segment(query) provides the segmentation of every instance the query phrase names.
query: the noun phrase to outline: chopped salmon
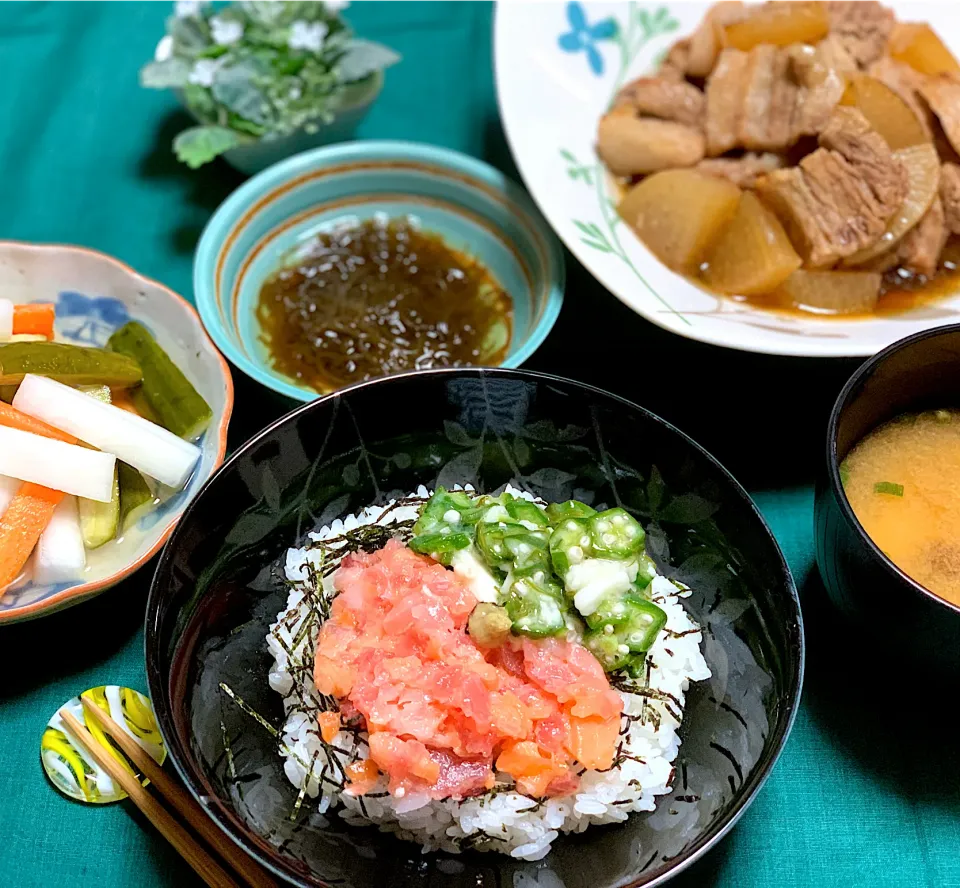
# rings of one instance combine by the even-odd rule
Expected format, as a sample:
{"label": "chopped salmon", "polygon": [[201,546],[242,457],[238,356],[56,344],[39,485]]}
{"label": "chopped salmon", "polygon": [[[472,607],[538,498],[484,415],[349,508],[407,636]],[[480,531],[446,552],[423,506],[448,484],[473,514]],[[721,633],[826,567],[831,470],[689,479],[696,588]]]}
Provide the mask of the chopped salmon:
{"label": "chopped salmon", "polygon": [[355,796],[361,796],[372,790],[379,780],[379,771],[376,763],[368,759],[359,759],[346,766],[345,770],[348,781],[345,791]]}
{"label": "chopped salmon", "polygon": [[321,736],[324,742],[329,744],[332,743],[340,729],[340,714],[337,712],[326,711],[319,714],[318,720]]}
{"label": "chopped salmon", "polygon": [[[379,552],[348,554],[334,578],[337,595],[317,640],[314,677],[319,692],[337,697],[345,721],[367,728],[371,757],[362,774],[350,778],[350,791],[359,794],[370,784],[370,769],[388,776],[390,793],[413,792],[433,798],[464,798],[494,787],[495,770],[513,779],[519,791],[535,797],[568,793],[576,788],[581,763],[613,761],[622,705],[596,658],[581,645],[557,639],[509,639],[501,648],[480,649],[467,632],[467,621],[477,602],[469,588],[455,573],[393,540]],[[324,717],[320,735],[334,737],[340,723]]]}
{"label": "chopped salmon", "polygon": [[585,718],[570,717],[567,749],[580,764],[589,769],[596,770],[605,770],[612,766],[620,728],[620,718],[600,719],[594,716]]}

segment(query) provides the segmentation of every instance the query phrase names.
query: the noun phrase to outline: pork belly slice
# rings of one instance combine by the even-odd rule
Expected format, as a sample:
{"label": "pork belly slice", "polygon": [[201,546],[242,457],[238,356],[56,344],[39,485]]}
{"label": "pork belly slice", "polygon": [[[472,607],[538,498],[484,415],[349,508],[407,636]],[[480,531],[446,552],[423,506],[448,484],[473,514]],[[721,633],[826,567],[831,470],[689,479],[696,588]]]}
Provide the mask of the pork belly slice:
{"label": "pork belly slice", "polygon": [[785,225],[792,240],[810,268],[827,267],[875,242],[884,232],[890,219],[903,203],[907,192],[906,170],[891,153],[885,141],[873,130],[860,112],[852,108],[842,107],[835,110],[820,139],[822,147],[804,158],[798,167],[776,171],[760,178],[756,185],[757,193],[774,211]]}
{"label": "pork belly slice", "polygon": [[830,33],[837,36],[848,53],[861,68],[865,68],[882,56],[895,23],[894,12],[877,2],[866,0],[840,0],[828,3],[828,13],[830,24]]}
{"label": "pork belly slice", "polygon": [[720,54],[715,67],[706,84],[706,118],[705,123],[706,151],[709,156],[720,156],[738,145],[740,131],[740,123],[748,82],[749,53],[734,49],[724,49]]}
{"label": "pork belly slice", "polygon": [[947,229],[943,204],[940,198],[936,197],[928,211],[915,228],[906,235],[900,245],[898,252],[899,265],[916,274],[931,277],[935,274],[939,266],[940,256],[945,246],[950,233]]}
{"label": "pork belly slice", "polygon": [[944,163],[941,170],[940,187],[940,195],[944,212],[946,226],[950,233],[960,235],[960,167],[952,163]]}
{"label": "pork belly slice", "polygon": [[830,35],[815,46],[797,44],[788,48],[791,72],[800,87],[797,97],[793,120],[794,133],[796,137],[818,135],[826,125],[833,111],[841,101],[847,86],[846,76],[858,68],[836,35]]}
{"label": "pork belly slice", "polygon": [[940,74],[926,79],[919,88],[920,93],[937,116],[947,138],[954,149],[960,153],[960,74]]}
{"label": "pork belly slice", "polygon": [[703,121],[705,106],[705,97],[697,87],[685,81],[679,81],[661,77],[642,77],[628,84],[619,91],[615,102],[616,106],[628,106],[638,115],[670,120],[690,126],[699,127]]}
{"label": "pork belly slice", "polygon": [[748,153],[738,158],[706,158],[696,165],[696,170],[718,178],[724,178],[741,188],[752,188],[760,176],[782,168],[785,162],[783,156],[773,153]]}
{"label": "pork belly slice", "polygon": [[704,158],[704,136],[699,129],[672,121],[637,117],[627,105],[612,110],[602,118],[599,125],[597,151],[603,162],[613,174],[621,176],[642,175],[665,169],[692,166]]}

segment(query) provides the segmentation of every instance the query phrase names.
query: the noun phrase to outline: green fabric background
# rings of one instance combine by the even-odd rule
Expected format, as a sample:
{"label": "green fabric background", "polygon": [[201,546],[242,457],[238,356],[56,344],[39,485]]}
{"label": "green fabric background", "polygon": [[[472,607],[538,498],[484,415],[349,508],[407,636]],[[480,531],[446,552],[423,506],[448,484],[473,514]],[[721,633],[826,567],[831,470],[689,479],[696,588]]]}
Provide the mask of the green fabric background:
{"label": "green fabric background", "polygon": [[[944,728],[938,714],[956,711],[956,685],[890,691],[890,680],[905,668],[896,661],[896,618],[891,614],[891,647],[880,650],[858,641],[827,607],[813,561],[812,483],[821,461],[826,412],[853,365],[846,362],[808,362],[724,352],[663,333],[627,311],[571,259],[566,302],[558,326],[529,366],[584,379],[634,399],[679,425],[722,459],[754,494],[786,553],[803,596],[809,644],[808,672],[802,707],[787,749],[762,793],[730,837],[675,884],[679,886],[960,886],[960,759],[954,734]],[[194,173],[178,166],[169,153],[170,138],[187,123],[171,95],[139,89],[136,71],[154,50],[168,3],[0,3],[0,238],[78,243],[112,254],[190,297],[191,257],[200,229],[218,203],[242,180],[221,162]],[[87,807],[65,801],[48,785],[38,764],[38,742],[46,720],[61,702],[90,686],[116,682],[144,690],[142,621],[151,568],[93,602],[41,622],[0,629],[0,886],[177,886],[197,884],[192,874],[129,806]],[[363,3],[353,4],[347,16],[364,35],[391,45],[404,55],[359,135],[429,141],[484,158],[516,176],[498,120],[491,62],[491,8],[483,3]],[[234,447],[285,407],[238,377]],[[907,716],[916,719],[912,733],[897,727]]]}

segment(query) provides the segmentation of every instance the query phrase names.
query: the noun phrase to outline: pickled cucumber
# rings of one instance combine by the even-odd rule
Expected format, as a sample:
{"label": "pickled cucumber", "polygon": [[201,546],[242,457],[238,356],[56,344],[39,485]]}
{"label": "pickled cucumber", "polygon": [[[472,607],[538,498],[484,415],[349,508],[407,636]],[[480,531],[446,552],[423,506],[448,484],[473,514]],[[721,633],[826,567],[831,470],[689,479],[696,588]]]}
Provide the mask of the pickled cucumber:
{"label": "pickled cucumber", "polygon": [[18,385],[26,374],[38,374],[72,386],[107,385],[113,388],[126,388],[138,384],[142,378],[141,369],[137,361],[128,355],[106,350],[53,342],[13,342],[0,345],[0,386]]}
{"label": "pickled cucumber", "polygon": [[143,507],[154,503],[155,498],[142,475],[135,469],[123,462],[118,460],[117,465],[119,480],[119,516],[120,524],[123,530],[144,511]]}
{"label": "pickled cucumber", "polygon": [[110,387],[102,384],[97,386],[79,386],[78,389],[84,393],[103,403],[112,404],[112,399]]}
{"label": "pickled cucumber", "polygon": [[115,468],[112,496],[110,502],[101,502],[82,498],[78,499],[79,522],[84,544],[87,549],[95,549],[114,539],[118,530],[120,514],[120,491],[118,473]]}
{"label": "pickled cucumber", "polygon": [[142,324],[131,321],[115,332],[108,341],[108,348],[136,360],[144,372],[140,391],[161,424],[176,435],[188,440],[194,440],[202,434],[212,418],[212,411],[208,404]]}
{"label": "pickled cucumber", "polygon": [[[103,502],[82,498],[78,499],[79,522],[84,545],[88,549],[96,549],[115,538],[119,524],[120,496],[118,473],[115,468],[112,494],[109,502]],[[98,401],[109,404],[113,401],[109,386],[79,386],[79,390]]]}

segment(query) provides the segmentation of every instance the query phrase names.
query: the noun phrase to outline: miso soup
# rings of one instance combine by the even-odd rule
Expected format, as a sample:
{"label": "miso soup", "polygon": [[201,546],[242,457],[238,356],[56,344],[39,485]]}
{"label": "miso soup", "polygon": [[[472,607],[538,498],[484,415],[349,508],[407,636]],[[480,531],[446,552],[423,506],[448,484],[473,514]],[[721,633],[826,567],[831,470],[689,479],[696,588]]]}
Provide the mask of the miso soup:
{"label": "miso soup", "polygon": [[950,409],[903,415],[877,428],[856,445],[844,461],[840,470],[845,492],[856,516],[872,540],[900,569],[933,593],[960,606],[960,410]]}

